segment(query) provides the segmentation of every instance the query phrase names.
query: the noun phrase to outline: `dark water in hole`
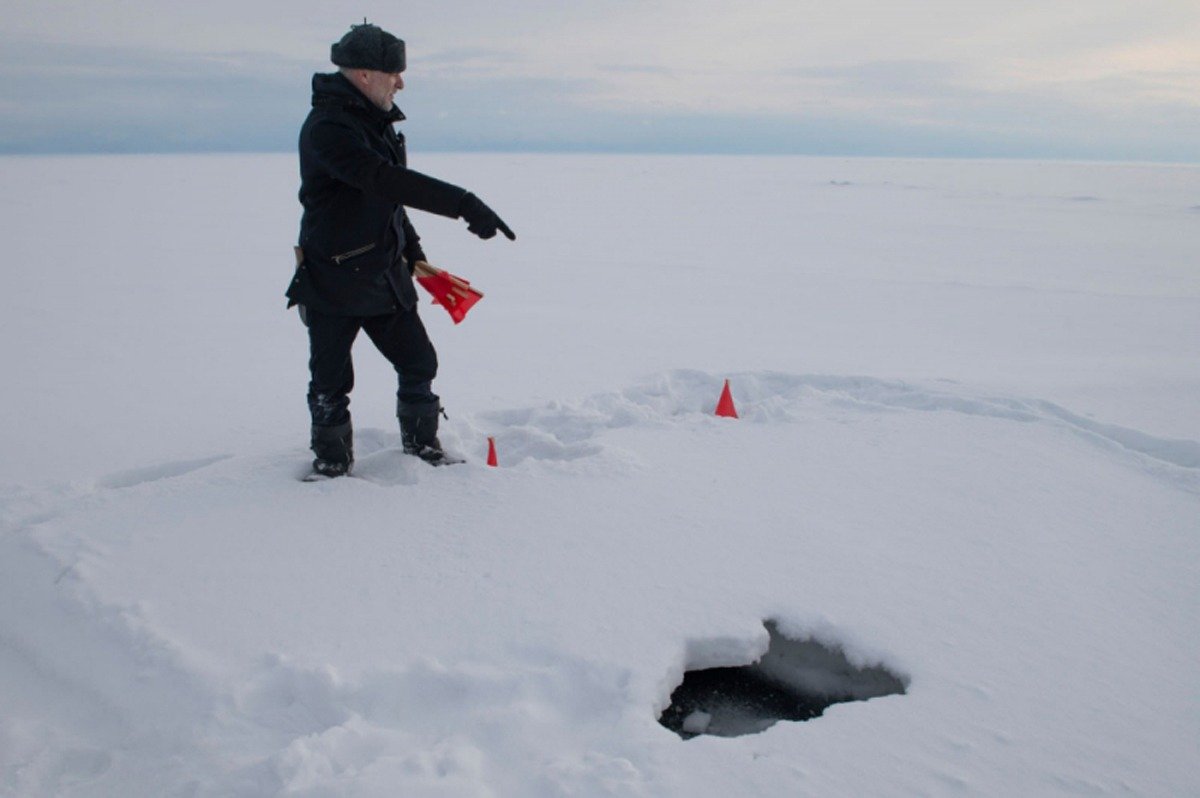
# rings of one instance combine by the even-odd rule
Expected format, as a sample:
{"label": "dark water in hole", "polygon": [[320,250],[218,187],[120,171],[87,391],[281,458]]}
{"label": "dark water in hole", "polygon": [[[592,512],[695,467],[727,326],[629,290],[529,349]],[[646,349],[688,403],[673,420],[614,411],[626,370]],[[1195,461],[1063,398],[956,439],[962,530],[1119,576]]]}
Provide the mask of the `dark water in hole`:
{"label": "dark water in hole", "polygon": [[686,739],[702,734],[730,737],[762,732],[778,721],[806,721],[820,716],[826,708],[836,703],[863,700],[906,692],[908,677],[898,674],[879,664],[853,665],[839,646],[810,639],[791,639],[781,633],[775,620],[768,620],[763,623],[769,636],[768,650],[758,661],[739,667],[720,667],[687,671],[680,685],[672,692],[670,705],[659,718],[660,723]]}
{"label": "dark water in hole", "polygon": [[801,692],[764,678],[751,667],[723,667],[686,672],[682,682],[671,695],[671,705],[660,715],[659,722],[685,739],[690,739],[701,734],[730,737],[761,732],[780,720],[803,721],[820,716],[825,708],[835,703],[852,699],[843,696],[833,697]]}

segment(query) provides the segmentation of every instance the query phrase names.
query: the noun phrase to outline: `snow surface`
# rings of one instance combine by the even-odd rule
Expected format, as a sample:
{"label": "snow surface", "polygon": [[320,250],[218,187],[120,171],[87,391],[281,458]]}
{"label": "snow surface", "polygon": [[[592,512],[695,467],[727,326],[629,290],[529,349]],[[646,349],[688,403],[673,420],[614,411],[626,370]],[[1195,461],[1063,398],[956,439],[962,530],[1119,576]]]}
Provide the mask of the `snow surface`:
{"label": "snow surface", "polygon": [[[1200,793],[1200,411],[1200,168],[1168,166],[778,158],[418,155],[413,167],[471,187],[517,230],[517,243],[475,241],[460,223],[415,215],[431,260],[472,280],[487,296],[457,328],[437,307],[423,310],[442,359],[447,442],[472,462],[437,471],[399,453],[390,369],[367,343],[356,348],[356,478],[306,485],[305,335],[283,304],[298,211],[294,159],[278,156],[0,158],[8,289],[0,295],[0,365],[7,376],[0,470],[0,796],[367,796],[1192,795]],[[766,652],[768,618],[787,634],[840,648],[857,666],[882,665],[906,679],[907,694],[834,705],[810,723],[778,723],[760,735],[682,740],[655,721],[685,669],[748,664]],[[711,415],[724,378],[730,378],[740,420]],[[501,468],[483,466],[487,436],[495,436]]]}

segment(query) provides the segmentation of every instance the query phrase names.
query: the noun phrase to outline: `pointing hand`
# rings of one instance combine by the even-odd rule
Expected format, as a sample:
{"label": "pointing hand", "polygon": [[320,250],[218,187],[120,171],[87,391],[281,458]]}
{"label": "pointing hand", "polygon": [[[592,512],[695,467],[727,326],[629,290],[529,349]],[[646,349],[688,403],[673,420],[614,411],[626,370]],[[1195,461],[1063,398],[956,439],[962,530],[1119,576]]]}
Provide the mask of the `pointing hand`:
{"label": "pointing hand", "polygon": [[499,230],[510,240],[515,240],[515,234],[494,211],[475,195],[471,193],[466,193],[461,201],[458,211],[460,217],[467,221],[469,231],[485,240],[493,238]]}

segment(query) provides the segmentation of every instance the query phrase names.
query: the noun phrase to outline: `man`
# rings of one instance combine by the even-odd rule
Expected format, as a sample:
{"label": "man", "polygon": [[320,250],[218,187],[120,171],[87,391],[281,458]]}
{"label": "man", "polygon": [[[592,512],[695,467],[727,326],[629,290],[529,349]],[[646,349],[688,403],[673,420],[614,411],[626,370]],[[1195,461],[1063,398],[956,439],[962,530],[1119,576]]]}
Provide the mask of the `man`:
{"label": "man", "polygon": [[405,46],[403,41],[364,20],[330,48],[338,73],[313,75],[312,109],[302,128],[299,141],[302,216],[295,274],[287,292],[290,307],[297,304],[309,334],[311,379],[307,396],[312,420],[313,474],[332,478],[350,473],[353,462],[352,428],[348,406],[353,383],[351,345],[361,328],[398,374],[397,410],[404,451],[435,465],[456,462],[444,452],[437,436],[440,401],[431,386],[437,372],[437,356],[417,312],[417,297],[411,274],[414,264],[425,259],[420,240],[407,215],[405,207],[465,220],[472,233],[489,240],[499,231],[514,241],[516,236],[488,206],[466,190],[408,169],[404,137],[392,125],[406,117],[393,105],[394,94],[404,87]]}

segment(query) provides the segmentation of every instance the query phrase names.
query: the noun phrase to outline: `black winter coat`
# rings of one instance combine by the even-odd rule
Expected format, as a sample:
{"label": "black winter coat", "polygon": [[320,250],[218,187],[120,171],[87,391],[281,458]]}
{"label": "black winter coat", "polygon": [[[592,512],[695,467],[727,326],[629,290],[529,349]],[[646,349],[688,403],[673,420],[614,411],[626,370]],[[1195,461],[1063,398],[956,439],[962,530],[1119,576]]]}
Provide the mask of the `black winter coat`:
{"label": "black winter coat", "polygon": [[304,254],[286,293],[290,306],[299,303],[331,315],[360,316],[380,315],[416,305],[416,295],[411,276],[411,263],[423,256],[418,237],[405,212],[405,206],[455,218],[466,190],[408,169],[404,138],[392,126],[405,117],[395,107],[385,112],[371,102],[339,73],[313,75],[312,108],[300,132],[299,145],[301,184],[299,199],[304,208],[298,242]]}

